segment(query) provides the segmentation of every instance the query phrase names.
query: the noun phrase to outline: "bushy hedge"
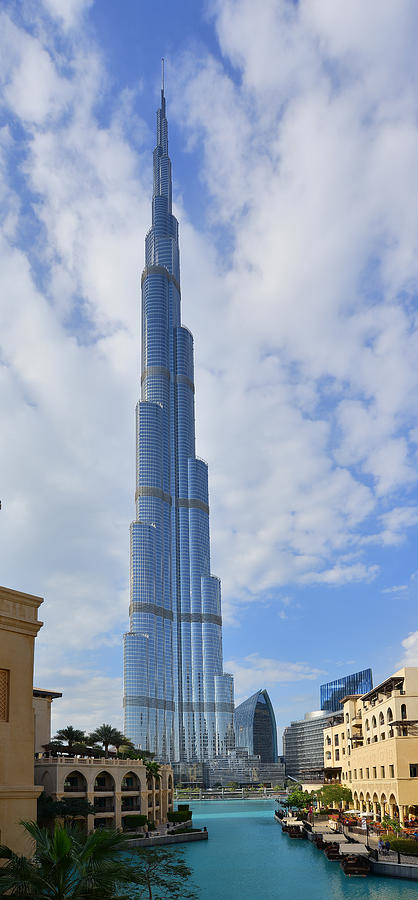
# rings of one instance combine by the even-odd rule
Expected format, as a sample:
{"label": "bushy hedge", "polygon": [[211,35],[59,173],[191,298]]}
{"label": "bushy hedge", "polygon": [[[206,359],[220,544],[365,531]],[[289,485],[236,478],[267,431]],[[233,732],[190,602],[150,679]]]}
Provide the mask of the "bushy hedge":
{"label": "bushy hedge", "polygon": [[389,835],[388,837],[384,836],[389,842],[392,850],[398,851],[402,854],[413,856],[418,856],[418,841],[413,839],[403,838],[399,838],[395,836]]}
{"label": "bushy hedge", "polygon": [[178,809],[180,810],[169,812],[167,817],[169,822],[176,824],[182,823],[187,821],[191,819],[191,814],[188,809],[182,810]]}
{"label": "bushy hedge", "polygon": [[[147,822],[147,815],[137,814],[125,818],[125,827],[129,828],[134,827],[144,826]],[[122,814],[123,816],[123,811]]]}

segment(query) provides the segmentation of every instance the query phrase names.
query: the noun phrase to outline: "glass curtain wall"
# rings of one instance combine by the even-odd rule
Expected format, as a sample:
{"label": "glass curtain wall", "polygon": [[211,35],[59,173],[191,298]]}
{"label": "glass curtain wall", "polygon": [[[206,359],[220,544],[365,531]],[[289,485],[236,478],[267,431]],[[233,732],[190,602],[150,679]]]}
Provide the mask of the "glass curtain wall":
{"label": "glass curtain wall", "polygon": [[221,601],[220,581],[210,571],[208,472],[206,463],[195,456],[194,367],[192,333],[181,324],[180,268],[178,222],[172,212],[172,183],[164,89],[157,115],[157,141],[153,156],[152,225],[145,238],[145,266],[142,276],[142,356],[141,397],[136,410],[136,520],[131,524],[130,629],[124,639],[124,690],[125,732],[134,744],[168,761],[204,760],[225,754],[234,745],[233,718],[233,676],[223,673]]}

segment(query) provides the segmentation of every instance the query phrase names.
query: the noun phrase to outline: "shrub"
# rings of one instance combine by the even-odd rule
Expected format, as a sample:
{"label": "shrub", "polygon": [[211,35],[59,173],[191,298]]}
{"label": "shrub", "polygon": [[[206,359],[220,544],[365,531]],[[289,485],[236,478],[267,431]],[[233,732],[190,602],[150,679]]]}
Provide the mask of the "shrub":
{"label": "shrub", "polygon": [[394,850],[406,855],[418,856],[418,842],[413,839],[403,838],[398,838],[398,837],[389,835],[387,839],[389,842],[392,850]]}
{"label": "shrub", "polygon": [[179,809],[176,811],[169,812],[167,817],[169,822],[176,824],[182,823],[188,821],[191,817],[191,812],[187,809],[183,809],[181,810]]}
{"label": "shrub", "polygon": [[125,818],[124,825],[125,828],[136,827],[144,826],[147,822],[147,815],[138,814],[137,815],[133,815]]}

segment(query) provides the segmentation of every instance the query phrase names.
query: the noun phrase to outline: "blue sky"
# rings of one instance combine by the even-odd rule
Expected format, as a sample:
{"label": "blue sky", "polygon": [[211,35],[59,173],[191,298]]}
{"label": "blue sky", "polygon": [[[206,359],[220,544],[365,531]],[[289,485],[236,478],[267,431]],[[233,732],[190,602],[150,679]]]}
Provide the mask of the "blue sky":
{"label": "blue sky", "polygon": [[259,9],[249,0],[204,3],[65,0],[4,2],[0,16],[0,171],[1,213],[0,395],[3,438],[0,449],[0,581],[5,585],[45,596],[36,662],[38,685],[64,691],[63,699],[55,704],[55,727],[71,722],[90,729],[105,719],[121,725],[121,635],[128,625],[129,524],[134,514],[134,408],[139,392],[139,278],[143,263],[143,238],[150,221],[151,164],[161,56],[166,56],[166,86],[176,209],[181,225],[183,320],[195,334],[197,450],[210,464],[212,569],[223,582],[225,667],[235,674],[238,701],[263,686],[271,693],[280,727],[319,705],[319,683],[371,665],[377,682],[403,663],[418,664],[417,585],[418,330],[417,326],[418,228],[417,12],[414,0],[380,0],[356,0],[344,6],[331,0],[265,0]]}

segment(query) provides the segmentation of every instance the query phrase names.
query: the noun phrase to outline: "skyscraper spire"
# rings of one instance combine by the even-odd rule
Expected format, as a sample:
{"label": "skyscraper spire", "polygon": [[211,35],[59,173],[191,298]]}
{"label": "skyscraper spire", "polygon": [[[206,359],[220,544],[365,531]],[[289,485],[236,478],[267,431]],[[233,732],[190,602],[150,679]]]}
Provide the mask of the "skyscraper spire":
{"label": "skyscraper spire", "polygon": [[233,677],[223,673],[220,580],[210,574],[209,514],[207,465],[195,455],[193,337],[181,323],[181,312],[178,222],[172,212],[172,181],[164,89],[164,63],[162,59],[161,107],[157,112],[157,137],[153,157],[152,225],[145,238],[145,266],[142,276],[142,352],[141,397],[136,410],[136,520],[131,524],[130,629],[124,640],[124,685],[125,733],[141,748],[155,753],[159,759],[172,761],[209,759],[225,754],[233,744]]}

